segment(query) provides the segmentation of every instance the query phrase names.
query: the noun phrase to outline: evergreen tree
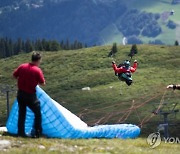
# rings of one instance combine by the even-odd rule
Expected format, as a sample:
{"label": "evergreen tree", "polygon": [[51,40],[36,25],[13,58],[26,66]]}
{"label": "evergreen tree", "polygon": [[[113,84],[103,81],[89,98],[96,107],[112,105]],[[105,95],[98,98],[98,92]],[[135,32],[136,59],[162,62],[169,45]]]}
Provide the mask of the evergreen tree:
{"label": "evergreen tree", "polygon": [[25,52],[25,43],[23,39],[22,42],[22,51]]}
{"label": "evergreen tree", "polygon": [[66,41],[65,49],[68,50],[70,49],[70,44],[68,38]]}
{"label": "evergreen tree", "polygon": [[115,55],[116,52],[117,54],[118,49],[117,48],[117,44],[115,43],[113,43],[113,45],[110,52],[109,51],[108,57],[111,57]]}
{"label": "evergreen tree", "polygon": [[[20,38],[16,39],[18,40],[14,40],[7,38],[0,38],[0,57],[3,58],[8,57],[10,56],[19,54],[21,52],[30,52],[34,50],[43,51],[59,51],[60,49],[71,50],[79,49],[85,47],[87,47],[87,44],[83,44],[83,43],[76,40],[72,43],[70,43],[68,39],[67,39],[65,43],[64,43],[63,39],[60,44],[58,41],[54,40],[53,41],[44,39],[38,39],[35,41],[33,41],[29,39],[25,40],[25,41]],[[113,47],[113,53],[115,49]]]}
{"label": "evergreen tree", "polygon": [[48,42],[44,39],[42,39],[42,44],[41,42],[43,50],[45,51],[49,51],[50,48],[49,47]]}
{"label": "evergreen tree", "polygon": [[11,56],[10,53],[10,48],[8,38],[5,38],[5,57],[10,57]]}
{"label": "evergreen tree", "polygon": [[53,41],[47,41],[47,42],[46,50],[44,51],[51,51],[51,42]]}
{"label": "evergreen tree", "polygon": [[74,46],[73,44],[74,48],[74,49],[78,49],[78,41],[76,39],[74,42]]}
{"label": "evergreen tree", "polygon": [[13,42],[10,38],[8,41],[9,47],[9,52],[10,56],[13,56],[14,55],[13,48]]}
{"label": "evergreen tree", "polygon": [[60,44],[60,46],[63,50],[64,48],[64,41],[62,40]]}
{"label": "evergreen tree", "polygon": [[41,40],[39,38],[37,41],[36,39],[35,46],[35,50],[39,51],[43,51],[44,50],[42,44]]}
{"label": "evergreen tree", "polygon": [[60,44],[55,40],[51,42],[51,51],[59,51],[60,49]]}
{"label": "evergreen tree", "polygon": [[136,44],[133,44],[131,48],[130,52],[128,56],[132,57],[133,56],[138,53],[138,49]]}
{"label": "evergreen tree", "polygon": [[5,42],[3,38],[1,38],[0,41],[0,57],[4,58],[5,56]]}
{"label": "evergreen tree", "polygon": [[71,50],[74,50],[74,44],[71,44],[70,46]]}
{"label": "evergreen tree", "polygon": [[18,38],[17,43],[17,49],[16,49],[18,53],[21,52],[22,52],[22,42],[21,38]]}
{"label": "evergreen tree", "polygon": [[13,46],[14,55],[17,55],[18,53],[17,46],[17,42],[15,42],[14,41]]}
{"label": "evergreen tree", "polygon": [[28,38],[25,43],[25,52],[28,52],[26,53],[31,52],[33,51],[33,47],[31,42]]}
{"label": "evergreen tree", "polygon": [[113,43],[112,50],[112,54],[113,54],[117,53],[118,49],[117,48],[117,44],[115,43]]}
{"label": "evergreen tree", "polygon": [[176,40],[174,45],[177,46],[179,46],[179,44],[178,40]]}
{"label": "evergreen tree", "polygon": [[84,47],[83,46],[81,42],[78,42],[78,48],[76,49],[80,49]]}

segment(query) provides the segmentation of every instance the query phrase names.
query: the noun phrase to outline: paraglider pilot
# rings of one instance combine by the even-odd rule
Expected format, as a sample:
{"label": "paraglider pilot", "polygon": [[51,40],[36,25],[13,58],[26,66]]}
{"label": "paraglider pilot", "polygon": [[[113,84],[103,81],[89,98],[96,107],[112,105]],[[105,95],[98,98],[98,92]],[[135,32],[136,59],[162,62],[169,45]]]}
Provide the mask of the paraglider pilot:
{"label": "paraglider pilot", "polygon": [[132,67],[129,60],[125,60],[127,61],[124,61],[124,63],[119,65],[118,67],[114,61],[112,62],[112,66],[115,72],[115,75],[118,76],[119,80],[126,82],[126,83],[129,87],[132,83],[132,78],[131,73],[134,73],[136,70],[138,65],[137,60],[135,60],[133,65]]}

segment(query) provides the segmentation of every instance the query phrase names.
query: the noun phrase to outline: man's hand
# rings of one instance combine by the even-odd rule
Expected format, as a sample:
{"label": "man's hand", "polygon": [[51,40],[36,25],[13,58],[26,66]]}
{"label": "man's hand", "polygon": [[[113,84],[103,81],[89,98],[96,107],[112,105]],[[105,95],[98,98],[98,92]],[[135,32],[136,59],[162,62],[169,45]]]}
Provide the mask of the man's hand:
{"label": "man's hand", "polygon": [[176,85],[169,85],[168,84],[167,89],[176,89]]}
{"label": "man's hand", "polygon": [[168,84],[167,89],[172,89],[173,87],[173,85],[169,85]]}
{"label": "man's hand", "polygon": [[112,64],[115,64],[115,61],[112,61]]}
{"label": "man's hand", "polygon": [[45,81],[44,83],[39,83],[39,85],[44,86],[46,85]]}

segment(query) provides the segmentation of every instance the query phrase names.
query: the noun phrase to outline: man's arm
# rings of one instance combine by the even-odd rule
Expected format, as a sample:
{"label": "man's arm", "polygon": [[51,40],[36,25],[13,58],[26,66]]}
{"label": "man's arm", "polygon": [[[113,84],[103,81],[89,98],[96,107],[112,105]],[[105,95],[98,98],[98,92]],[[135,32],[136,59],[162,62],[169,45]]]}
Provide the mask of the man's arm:
{"label": "man's arm", "polygon": [[174,89],[180,90],[180,84],[176,85],[169,85],[168,84],[167,89],[171,89],[176,90]]}
{"label": "man's arm", "polygon": [[46,82],[45,84],[45,79],[42,71],[40,69],[39,74],[39,85],[44,86],[45,86]]}
{"label": "man's arm", "polygon": [[138,65],[137,60],[135,60],[133,66],[131,67],[131,71],[133,74],[136,70]]}
{"label": "man's arm", "polygon": [[20,69],[21,66],[19,66],[13,73],[13,77],[16,79],[18,79],[19,75]]}
{"label": "man's arm", "polygon": [[114,61],[112,62],[112,66],[115,72],[118,73],[122,73],[122,68],[118,68]]}

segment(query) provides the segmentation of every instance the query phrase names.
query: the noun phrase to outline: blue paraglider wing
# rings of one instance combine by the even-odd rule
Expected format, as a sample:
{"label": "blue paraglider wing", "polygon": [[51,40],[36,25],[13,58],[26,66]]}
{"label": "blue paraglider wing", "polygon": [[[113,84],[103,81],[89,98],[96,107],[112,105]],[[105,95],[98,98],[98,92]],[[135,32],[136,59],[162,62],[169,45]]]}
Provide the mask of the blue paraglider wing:
{"label": "blue paraglider wing", "polygon": [[[69,138],[73,139],[78,138],[120,138],[124,139],[129,138],[136,138],[140,133],[140,129],[138,126],[130,124],[126,124],[106,125],[102,125],[91,127],[87,126],[87,124],[83,122],[80,118],[73,114],[65,108],[51,98],[38,86],[37,85],[36,90],[37,96],[41,103],[42,125],[43,130],[43,134],[47,136],[47,137],[58,138]],[[17,129],[18,119],[18,103],[16,99],[12,107],[6,126],[8,130],[8,132],[13,134],[17,134],[18,128]],[[30,134],[32,129],[33,129],[34,115],[32,111],[28,108],[27,107],[27,111],[25,125],[25,130],[26,134]]]}

